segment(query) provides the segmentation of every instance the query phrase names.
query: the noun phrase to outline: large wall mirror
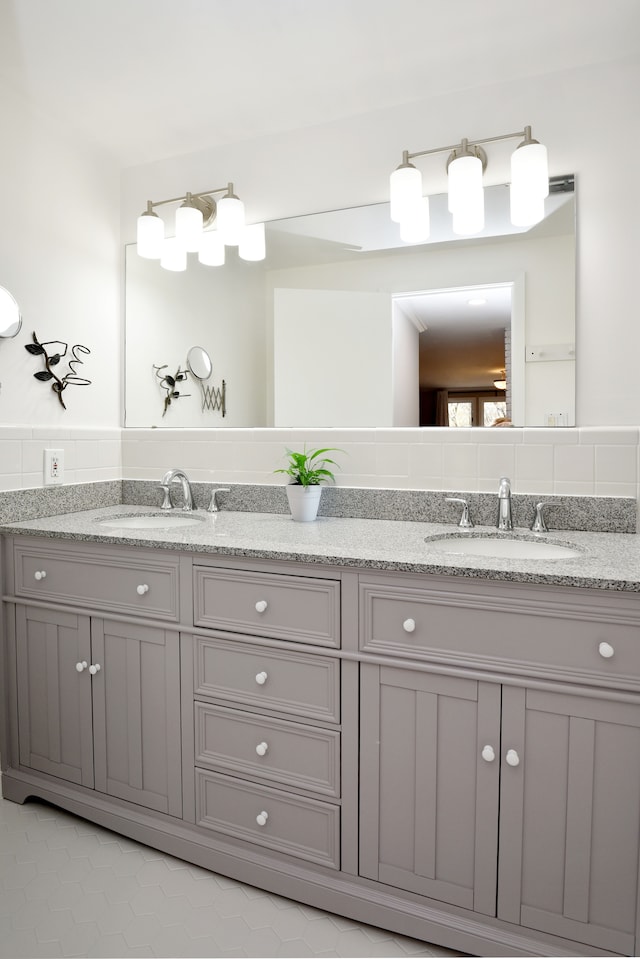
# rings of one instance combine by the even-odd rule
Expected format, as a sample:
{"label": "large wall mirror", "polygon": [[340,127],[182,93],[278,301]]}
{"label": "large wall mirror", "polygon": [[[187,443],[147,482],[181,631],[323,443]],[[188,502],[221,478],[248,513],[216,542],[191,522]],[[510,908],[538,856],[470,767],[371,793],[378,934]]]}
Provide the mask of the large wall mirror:
{"label": "large wall mirror", "polygon": [[[228,247],[225,266],[205,267],[191,253],[186,273],[172,273],[137,255],[135,244],[126,248],[125,419],[126,427],[389,427],[477,425],[554,426],[575,425],[575,197],[573,176],[554,179],[543,221],[531,229],[510,226],[508,187],[500,185],[486,188],[486,228],[480,236],[462,239],[451,232],[445,196],[431,198],[432,237],[415,247],[403,244],[385,203],[269,222],[266,228],[267,258],[261,263],[244,262]],[[212,357],[212,383],[226,382],[226,416],[201,403],[198,390],[184,386],[180,402],[172,404],[165,417],[154,366],[183,367],[195,343]]]}

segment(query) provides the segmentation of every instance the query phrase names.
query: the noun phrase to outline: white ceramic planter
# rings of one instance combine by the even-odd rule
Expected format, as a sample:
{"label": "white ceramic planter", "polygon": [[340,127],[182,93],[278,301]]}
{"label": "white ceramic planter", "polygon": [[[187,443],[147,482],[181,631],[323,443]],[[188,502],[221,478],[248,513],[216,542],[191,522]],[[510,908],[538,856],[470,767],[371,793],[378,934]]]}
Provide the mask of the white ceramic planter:
{"label": "white ceramic planter", "polygon": [[300,485],[286,485],[286,491],[290,509],[293,520],[301,522],[309,522],[316,519],[322,490],[321,485],[309,486],[305,487]]}

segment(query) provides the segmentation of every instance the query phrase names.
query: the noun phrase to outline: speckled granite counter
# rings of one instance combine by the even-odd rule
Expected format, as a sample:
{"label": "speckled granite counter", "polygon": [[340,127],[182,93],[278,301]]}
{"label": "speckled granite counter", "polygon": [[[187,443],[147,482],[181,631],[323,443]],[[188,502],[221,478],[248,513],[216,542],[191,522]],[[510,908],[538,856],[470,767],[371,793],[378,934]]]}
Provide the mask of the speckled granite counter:
{"label": "speckled granite counter", "polygon": [[[120,505],[1,525],[0,532],[181,551],[353,567],[395,570],[507,581],[619,590],[640,592],[640,536],[633,534],[551,531],[539,539],[572,546],[580,551],[580,557],[553,559],[510,559],[447,553],[445,543],[425,542],[425,538],[439,534],[459,535],[456,526],[419,522],[334,518],[320,518],[314,523],[295,523],[287,515],[243,512],[193,513],[203,520],[194,526],[172,529],[126,529],[118,526],[104,527],[99,520],[158,513],[152,508]],[[497,535],[493,527],[476,527],[470,535]],[[513,535],[520,538],[537,539],[525,529],[516,529]]]}

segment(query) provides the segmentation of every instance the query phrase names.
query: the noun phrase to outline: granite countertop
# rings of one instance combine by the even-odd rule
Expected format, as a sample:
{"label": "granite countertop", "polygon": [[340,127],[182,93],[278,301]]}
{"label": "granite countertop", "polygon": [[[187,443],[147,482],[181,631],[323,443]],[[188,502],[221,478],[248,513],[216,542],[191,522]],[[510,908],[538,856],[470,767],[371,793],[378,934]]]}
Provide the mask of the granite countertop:
{"label": "granite countertop", "polygon": [[[438,574],[506,581],[610,589],[640,592],[640,536],[632,534],[555,531],[537,536],[522,528],[500,535],[493,527],[479,527],[466,533],[451,525],[416,522],[321,517],[313,523],[297,523],[284,514],[223,511],[215,514],[199,510],[190,515],[201,519],[196,525],[171,529],[133,529],[102,525],[100,520],[146,515],[163,516],[156,508],[120,505],[0,525],[1,533],[202,553],[323,564],[338,566]],[[474,538],[499,535],[506,538],[536,540],[571,546],[579,551],[578,557],[551,559],[512,559],[448,553],[442,541],[425,542],[426,537],[441,536]]]}

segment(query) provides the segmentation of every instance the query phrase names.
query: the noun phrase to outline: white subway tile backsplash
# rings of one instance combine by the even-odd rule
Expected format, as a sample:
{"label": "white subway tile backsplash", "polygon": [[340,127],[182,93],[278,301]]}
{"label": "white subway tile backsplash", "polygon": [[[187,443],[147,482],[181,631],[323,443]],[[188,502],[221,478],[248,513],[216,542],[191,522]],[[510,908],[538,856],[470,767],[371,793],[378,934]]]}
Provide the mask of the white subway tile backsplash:
{"label": "white subway tile backsplash", "polygon": [[622,446],[601,444],[595,447],[595,482],[637,483],[637,456],[635,447],[626,445]]}
{"label": "white subway tile backsplash", "polygon": [[376,472],[382,476],[393,476],[407,480],[409,472],[409,445],[396,443],[378,443],[376,446]]}
{"label": "white subway tile backsplash", "polygon": [[597,445],[629,445],[637,448],[640,437],[640,430],[635,427],[612,427],[608,428],[596,427],[582,427],[579,431],[580,442],[583,443]]}
{"label": "white subway tile backsplash", "polygon": [[557,429],[537,428],[525,428],[523,431],[523,442],[526,444],[550,444],[554,446],[577,445],[579,441],[579,430],[574,428]]}
{"label": "white subway tile backsplash", "polygon": [[554,447],[550,445],[530,445],[524,444],[515,448],[515,476],[517,477],[518,491],[522,492],[522,481],[545,482],[552,483],[554,464]]}
{"label": "white subway tile backsplash", "polygon": [[470,479],[476,480],[477,476],[477,446],[471,443],[449,445],[445,444],[443,450],[443,474],[445,477],[452,476],[460,477],[465,479],[468,484]]}
{"label": "white subway tile backsplash", "polygon": [[559,446],[554,449],[554,479],[556,483],[560,482],[564,483],[573,482],[584,484],[593,483],[595,478],[595,454],[593,445],[577,445],[573,446]]}
{"label": "white subway tile backsplash", "polygon": [[495,482],[503,475],[514,479],[515,457],[515,447],[498,444],[492,445],[479,444],[477,449],[478,465],[478,478],[489,478],[493,477]]}
{"label": "white subway tile backsplash", "polygon": [[52,427],[0,427],[0,489],[14,489],[42,486],[43,449],[55,446],[65,452],[65,483],[108,480],[122,478],[159,480],[165,470],[179,465],[197,482],[281,484],[286,478],[272,471],[286,465],[286,448],[329,446],[344,450],[334,456],[342,468],[334,471],[339,486],[494,491],[500,474],[510,476],[515,492],[537,495],[556,493],[638,497],[640,474],[640,429],[635,427],[548,429],[355,429],[260,429],[129,430]]}

